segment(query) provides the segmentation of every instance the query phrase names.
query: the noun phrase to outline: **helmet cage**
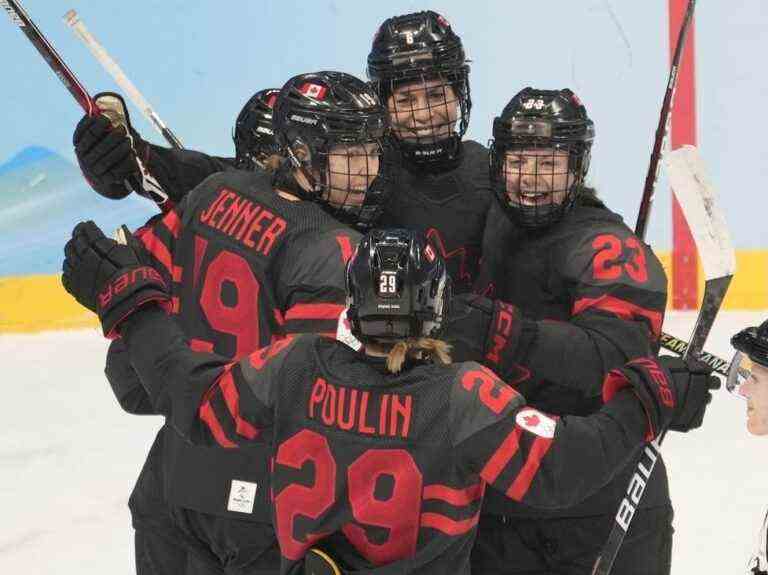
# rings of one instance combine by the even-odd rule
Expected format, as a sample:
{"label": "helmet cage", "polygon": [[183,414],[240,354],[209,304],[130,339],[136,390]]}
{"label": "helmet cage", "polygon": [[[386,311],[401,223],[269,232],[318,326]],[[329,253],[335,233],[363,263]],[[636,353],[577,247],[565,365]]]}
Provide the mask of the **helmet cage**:
{"label": "helmet cage", "polygon": [[[385,113],[374,93],[362,82],[348,75],[330,72],[303,76],[283,89],[281,108],[276,136],[281,143],[292,166],[305,177],[309,190],[297,185],[291,191],[304,199],[317,202],[329,213],[340,221],[364,230],[374,226],[382,211],[388,194],[391,169],[387,150],[390,146],[387,133]],[[334,96],[325,101],[312,98],[303,93],[310,81],[312,86],[338,93],[334,103]]]}
{"label": "helmet cage", "polygon": [[575,98],[569,89],[553,92],[526,89],[513,99],[500,116],[494,119],[493,138],[489,143],[490,179],[497,199],[511,219],[524,228],[542,228],[557,223],[575,203],[583,189],[591,158],[591,148],[594,137],[594,125],[587,117],[582,105],[578,103],[577,118],[567,118],[527,109],[530,101],[543,102],[537,95],[544,94],[551,100],[558,98]]}
{"label": "helmet cage", "polygon": [[[469,68],[461,40],[443,17],[431,11],[427,11],[388,19],[379,28],[369,55],[367,73],[381,100],[387,107],[395,141],[403,157],[413,165],[422,167],[439,166],[457,159],[460,152],[461,140],[468,128],[471,106],[469,83]],[[408,97],[408,92],[415,93],[413,97]]]}

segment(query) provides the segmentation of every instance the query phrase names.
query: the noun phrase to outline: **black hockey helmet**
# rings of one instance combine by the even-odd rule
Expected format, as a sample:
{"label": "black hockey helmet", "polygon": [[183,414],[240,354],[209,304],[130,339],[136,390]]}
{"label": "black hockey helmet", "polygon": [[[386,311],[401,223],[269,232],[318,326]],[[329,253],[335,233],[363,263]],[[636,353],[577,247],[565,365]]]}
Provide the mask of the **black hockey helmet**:
{"label": "black hockey helmet", "polygon": [[294,76],[284,85],[275,104],[273,122],[276,140],[289,160],[292,168],[300,171],[309,184],[310,191],[297,185],[291,189],[304,199],[315,201],[339,220],[364,230],[373,226],[379,218],[388,195],[390,171],[387,150],[389,143],[386,126],[386,113],[370,85],[351,75],[340,72],[325,71]]}
{"label": "black hockey helmet", "polygon": [[432,10],[388,18],[376,32],[367,61],[367,74],[379,95],[383,104],[388,107],[394,137],[406,162],[414,167],[436,171],[447,169],[458,161],[461,149],[461,140],[468,127],[471,105],[469,82],[469,66],[461,40],[444,17]]}
{"label": "black hockey helmet", "polygon": [[734,335],[731,339],[731,345],[737,350],[730,364],[729,371],[726,382],[726,387],[731,393],[743,397],[740,386],[750,380],[754,363],[768,370],[768,320],[760,325],[746,328]]}
{"label": "black hockey helmet", "polygon": [[493,139],[490,146],[490,177],[497,199],[513,221],[526,228],[542,228],[557,222],[573,205],[583,189],[589,166],[594,135],[594,125],[578,97],[569,89],[555,90],[541,90],[527,87],[513,97],[493,123]]}
{"label": "black hockey helmet", "polygon": [[257,92],[247,101],[238,116],[233,131],[233,137],[236,153],[236,164],[239,169],[252,170],[263,167],[265,160],[280,151],[275,139],[272,124],[272,116],[273,108],[279,94],[279,89],[266,89]]}
{"label": "black hockey helmet", "polygon": [[362,238],[346,269],[347,313],[352,334],[363,343],[390,343],[407,338],[432,337],[438,334],[448,307],[450,296],[450,281],[444,261],[437,250],[429,244],[421,233],[403,229],[373,229]]}

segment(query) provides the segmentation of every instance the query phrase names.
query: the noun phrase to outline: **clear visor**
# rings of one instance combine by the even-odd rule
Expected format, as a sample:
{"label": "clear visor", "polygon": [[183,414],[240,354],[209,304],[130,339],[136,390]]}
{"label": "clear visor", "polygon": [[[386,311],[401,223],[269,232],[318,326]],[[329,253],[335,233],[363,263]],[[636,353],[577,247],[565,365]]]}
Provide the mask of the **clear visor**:
{"label": "clear visor", "polygon": [[726,382],[726,388],[732,394],[746,401],[747,398],[743,392],[742,386],[753,378],[752,370],[753,364],[752,360],[745,354],[737,350],[731,362]]}

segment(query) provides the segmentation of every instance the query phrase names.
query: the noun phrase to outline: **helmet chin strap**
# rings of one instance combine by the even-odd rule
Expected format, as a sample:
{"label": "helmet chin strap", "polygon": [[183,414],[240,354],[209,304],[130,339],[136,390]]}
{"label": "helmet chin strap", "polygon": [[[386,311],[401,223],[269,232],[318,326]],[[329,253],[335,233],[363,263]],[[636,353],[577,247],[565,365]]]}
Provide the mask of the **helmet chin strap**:
{"label": "helmet chin strap", "polygon": [[314,177],[308,169],[304,165],[302,161],[295,153],[292,146],[287,146],[286,148],[288,157],[295,170],[298,171],[305,180],[310,189],[305,191],[314,193],[319,191]]}

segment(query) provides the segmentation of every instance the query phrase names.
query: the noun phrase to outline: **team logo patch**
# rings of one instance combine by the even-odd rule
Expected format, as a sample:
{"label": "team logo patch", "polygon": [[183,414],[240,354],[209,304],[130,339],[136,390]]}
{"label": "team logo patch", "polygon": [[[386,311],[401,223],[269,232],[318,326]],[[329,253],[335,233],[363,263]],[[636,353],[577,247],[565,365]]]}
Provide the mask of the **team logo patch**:
{"label": "team logo patch", "polygon": [[440,25],[445,28],[450,28],[450,25],[448,21],[441,15],[437,15],[437,20]]}
{"label": "team logo patch", "polygon": [[302,85],[299,89],[301,93],[309,97],[314,98],[318,100],[324,100],[327,90],[325,86],[318,84],[308,82]]}
{"label": "team logo patch", "polygon": [[270,108],[274,108],[274,106],[279,94],[279,90],[275,92],[271,93],[268,97],[266,101],[267,106]]}
{"label": "team logo patch", "polygon": [[550,417],[534,409],[529,408],[525,408],[516,415],[516,424],[520,427],[538,436],[546,438],[553,438],[556,426],[556,421]]}

